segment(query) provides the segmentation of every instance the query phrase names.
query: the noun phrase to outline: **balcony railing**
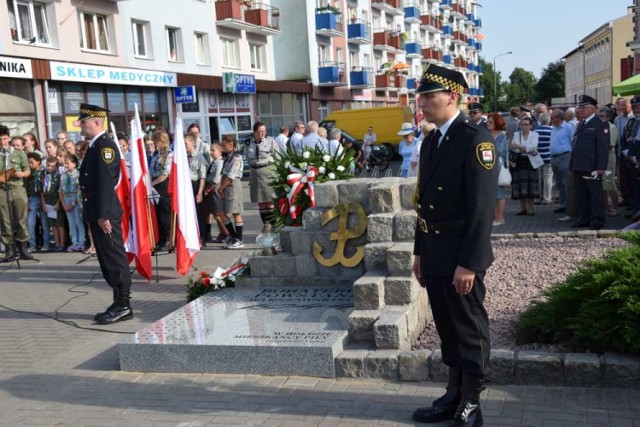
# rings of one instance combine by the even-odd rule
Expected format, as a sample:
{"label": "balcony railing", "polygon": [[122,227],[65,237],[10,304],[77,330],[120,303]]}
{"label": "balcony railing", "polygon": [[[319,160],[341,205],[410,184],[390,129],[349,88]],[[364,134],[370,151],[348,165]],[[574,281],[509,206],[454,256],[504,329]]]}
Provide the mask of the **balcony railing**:
{"label": "balcony railing", "polygon": [[337,33],[344,33],[344,28],[341,14],[337,13],[333,9],[321,8],[317,8],[315,17],[316,25],[316,31],[320,32]]}
{"label": "balcony railing", "polygon": [[467,66],[468,62],[464,59],[460,58],[455,58],[454,60],[454,64],[456,67],[463,68],[467,68]]}
{"label": "balcony railing", "polygon": [[444,25],[442,26],[443,36],[446,37],[451,37],[453,33],[452,29],[450,25]]}
{"label": "balcony railing", "polygon": [[475,19],[474,22],[474,27],[479,28],[483,27],[482,26],[482,20],[480,19]]}
{"label": "balcony railing", "polygon": [[438,61],[442,61],[442,53],[440,50],[433,48],[424,48],[423,50],[422,48],[422,53],[423,59],[433,60]]}
{"label": "balcony railing", "polygon": [[376,88],[381,89],[385,89],[396,88],[396,76],[389,74],[379,74],[375,76],[375,84]]}
{"label": "balcony railing", "polygon": [[256,26],[274,29],[279,31],[279,21],[280,13],[279,9],[270,5],[262,3],[257,3],[253,2],[248,8],[245,13],[245,17],[247,22]]}
{"label": "balcony railing", "polygon": [[372,0],[371,7],[377,9],[384,10],[388,13],[392,15],[401,15],[405,12],[401,9],[401,4],[400,0]]}
{"label": "balcony railing", "polygon": [[452,55],[450,55],[446,54],[448,55],[443,55],[443,60],[444,64],[451,65],[453,61]]}
{"label": "balcony railing", "polygon": [[428,15],[421,15],[421,26],[432,29],[437,31],[442,29],[442,22],[436,17],[426,14]]}
{"label": "balcony railing", "polygon": [[319,84],[324,85],[332,86],[337,86],[346,84],[345,79],[344,68],[344,64],[339,62],[320,62],[318,72],[318,76]]}
{"label": "balcony railing", "polygon": [[386,29],[374,29],[373,40],[374,46],[380,46],[387,49],[391,50],[395,49],[396,50],[404,49],[404,40],[402,40],[399,33],[393,32]]}
{"label": "balcony railing", "polygon": [[466,10],[460,3],[456,3],[452,5],[452,9],[451,12],[459,15],[466,16]]}
{"label": "balcony railing", "polygon": [[451,9],[452,5],[452,0],[441,0],[440,3],[440,7],[444,9]]}
{"label": "balcony railing", "polygon": [[453,38],[462,42],[466,44],[467,40],[467,38],[466,34],[465,34],[460,31],[454,31],[453,34]]}
{"label": "balcony railing", "polygon": [[422,49],[421,42],[417,40],[410,40],[405,43],[405,48],[407,57],[409,58],[413,58],[422,56]]}
{"label": "balcony railing", "polygon": [[347,33],[349,42],[358,43],[371,43],[371,26],[369,22],[363,20],[357,19],[352,19],[347,26]]}
{"label": "balcony railing", "polygon": [[370,87],[374,85],[374,73],[372,68],[355,67],[349,74],[350,85],[353,87],[358,86],[364,87],[365,86]]}
{"label": "balcony railing", "polygon": [[421,21],[421,11],[420,7],[419,2],[410,0],[404,2],[403,6],[404,10],[404,18],[406,22],[415,22],[417,23]]}
{"label": "balcony railing", "polygon": [[408,90],[412,91],[416,89],[418,84],[420,80],[420,76],[408,76],[406,82],[406,86]]}
{"label": "balcony railing", "polygon": [[279,23],[280,11],[278,8],[265,4],[251,1],[231,0],[218,0],[215,2],[216,24],[220,26],[249,32],[264,35],[271,35],[280,33]]}

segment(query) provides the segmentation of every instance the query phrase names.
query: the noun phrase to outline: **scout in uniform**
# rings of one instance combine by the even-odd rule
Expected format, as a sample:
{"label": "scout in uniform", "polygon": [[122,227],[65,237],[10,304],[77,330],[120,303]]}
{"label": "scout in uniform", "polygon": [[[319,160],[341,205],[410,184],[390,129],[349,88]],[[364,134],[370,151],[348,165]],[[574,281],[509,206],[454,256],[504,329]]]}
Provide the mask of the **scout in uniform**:
{"label": "scout in uniform", "polygon": [[[24,151],[12,149],[9,145],[10,139],[8,127],[0,125],[0,222],[1,238],[6,250],[5,256],[1,262],[10,262],[18,258],[28,260],[34,259],[28,252],[28,244],[29,236],[27,226],[27,217],[28,197],[24,186],[23,179],[31,175],[28,159]],[[15,241],[13,232],[15,226]],[[15,242],[16,247],[12,246]]]}
{"label": "scout in uniform", "polygon": [[250,167],[250,199],[252,203],[258,203],[260,216],[263,223],[267,223],[267,218],[274,208],[271,183],[277,178],[274,165],[274,154],[278,152],[278,145],[272,137],[266,136],[266,125],[260,122],[256,122],[253,127],[253,134],[245,148],[246,157]]}
{"label": "scout in uniform", "polygon": [[415,200],[418,217],[415,239],[413,271],[422,286],[427,290],[436,327],[441,340],[442,360],[449,368],[449,379],[446,393],[429,407],[419,408],[413,414],[414,420],[421,422],[438,422],[449,419],[452,426],[477,426],[483,424],[478,400],[489,363],[489,325],[487,313],[483,305],[485,295],[484,274],[494,259],[490,240],[496,200],[498,167],[493,137],[484,129],[469,122],[459,109],[460,98],[468,86],[461,73],[432,65],[424,70],[419,87],[416,92],[420,94],[419,104],[426,119],[437,127],[424,138],[421,148],[417,187]]}
{"label": "scout in uniform", "polygon": [[578,107],[581,120],[575,130],[573,140],[573,149],[569,168],[573,173],[577,196],[579,217],[577,222],[572,225],[572,228],[589,227],[593,230],[601,229],[605,222],[605,213],[602,178],[607,167],[610,145],[609,126],[596,116],[597,100],[587,95],[580,95],[578,102]]}
{"label": "scout in uniform", "polygon": [[83,202],[83,220],[88,223],[94,239],[97,256],[103,276],[113,291],[113,303],[103,312],[96,314],[93,318],[100,324],[110,324],[130,319],[134,316],[130,304],[131,277],[128,265],[129,264],[123,243],[121,223],[123,212],[115,191],[120,175],[120,156],[118,147],[105,131],[104,126],[108,111],[104,108],[88,104],[81,104],[78,120],[82,135],[91,141],[80,168],[79,184]]}

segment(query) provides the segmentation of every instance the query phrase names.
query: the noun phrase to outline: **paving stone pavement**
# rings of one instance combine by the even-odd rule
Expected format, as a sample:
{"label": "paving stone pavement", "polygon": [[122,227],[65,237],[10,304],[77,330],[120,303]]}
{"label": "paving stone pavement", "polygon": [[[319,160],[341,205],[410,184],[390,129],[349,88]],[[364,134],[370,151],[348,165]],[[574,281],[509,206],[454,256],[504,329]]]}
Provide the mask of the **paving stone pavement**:
{"label": "paving stone pavement", "polygon": [[[110,303],[110,292],[102,280],[95,257],[78,264],[84,257],[80,254],[36,254],[39,262],[22,262],[20,271],[16,265],[0,265],[0,354],[0,426],[47,425],[198,426],[203,425],[328,426],[413,425],[410,414],[418,406],[423,406],[442,393],[443,384],[424,382],[415,383],[374,380],[198,374],[133,373],[120,371],[116,344],[125,336],[114,332],[131,333],[175,310],[184,303],[184,279],[174,272],[172,255],[163,255],[158,258],[159,283],[148,283],[136,275],[133,287],[135,319],[109,327],[93,326],[92,316]],[[481,397],[486,426],[640,426],[636,415],[640,410],[640,390],[564,388],[529,386],[490,386]],[[556,221],[551,208],[543,207],[535,217],[515,217],[516,206],[510,201],[506,225],[514,231],[566,231],[570,227]],[[195,265],[200,270],[228,264],[241,254],[215,246],[202,251]],[[253,240],[260,226],[256,206],[246,204],[247,241]],[[57,309],[59,319],[93,330],[79,329],[43,316],[54,316]]]}

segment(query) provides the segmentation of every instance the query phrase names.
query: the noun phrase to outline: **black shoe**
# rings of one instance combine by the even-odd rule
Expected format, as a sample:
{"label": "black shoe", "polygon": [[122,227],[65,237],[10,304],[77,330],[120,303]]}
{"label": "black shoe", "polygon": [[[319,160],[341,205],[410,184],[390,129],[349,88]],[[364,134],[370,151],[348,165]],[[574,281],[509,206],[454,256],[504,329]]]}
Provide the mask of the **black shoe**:
{"label": "black shoe", "polygon": [[21,260],[32,260],[35,258],[29,253],[28,248],[28,243],[26,242],[20,242],[18,243],[20,255],[19,253],[19,255]]}
{"label": "black shoe", "polygon": [[521,211],[516,214],[516,216],[522,216],[526,215],[527,211],[526,213],[526,209],[525,211]]}
{"label": "black shoe", "polygon": [[572,223],[571,228],[581,228],[590,227],[590,224],[586,223],[577,222],[573,224]]}
{"label": "black shoe", "polygon": [[604,224],[602,223],[595,222],[591,224],[590,229],[593,230],[599,230],[603,228]]}
{"label": "black shoe", "polygon": [[169,247],[167,243],[163,243],[165,244],[157,245],[159,246],[155,249],[159,252],[162,252],[170,250],[169,249]]}
{"label": "black shoe", "polygon": [[17,259],[18,257],[14,248],[12,244],[7,244],[5,250],[6,248],[6,250],[4,258],[2,258],[1,262],[6,263],[11,262]]}
{"label": "black shoe", "polygon": [[555,210],[554,208],[553,213],[564,213],[566,212],[566,208],[562,207],[556,209]]}
{"label": "black shoe", "polygon": [[101,325],[105,325],[117,323],[117,322],[129,320],[133,318],[133,312],[130,306],[117,306],[106,314],[98,319],[97,323]]}
{"label": "black shoe", "polygon": [[426,423],[434,423],[450,419],[455,414],[461,399],[461,395],[458,389],[449,388],[443,396],[433,402],[432,407],[425,407],[416,409],[412,415],[414,421]]}
{"label": "black shoe", "polygon": [[483,425],[483,420],[480,408],[479,400],[466,397],[462,399],[453,417],[449,424],[450,427],[479,427]]}

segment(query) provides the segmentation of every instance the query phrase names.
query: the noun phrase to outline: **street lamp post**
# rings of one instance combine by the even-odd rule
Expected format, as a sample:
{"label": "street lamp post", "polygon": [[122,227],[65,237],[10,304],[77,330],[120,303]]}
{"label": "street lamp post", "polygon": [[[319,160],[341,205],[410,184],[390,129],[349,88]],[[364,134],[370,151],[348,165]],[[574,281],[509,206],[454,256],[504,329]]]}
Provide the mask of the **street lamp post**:
{"label": "street lamp post", "polygon": [[497,80],[496,59],[501,56],[508,55],[512,54],[514,52],[510,51],[508,52],[502,53],[495,56],[493,61],[494,83],[494,112],[498,112],[497,104],[498,106],[498,99]]}

